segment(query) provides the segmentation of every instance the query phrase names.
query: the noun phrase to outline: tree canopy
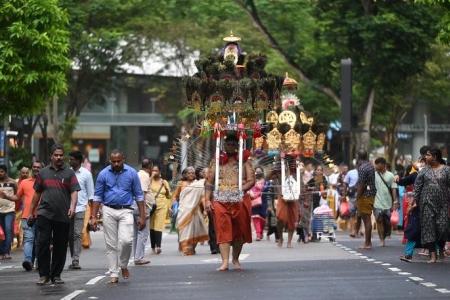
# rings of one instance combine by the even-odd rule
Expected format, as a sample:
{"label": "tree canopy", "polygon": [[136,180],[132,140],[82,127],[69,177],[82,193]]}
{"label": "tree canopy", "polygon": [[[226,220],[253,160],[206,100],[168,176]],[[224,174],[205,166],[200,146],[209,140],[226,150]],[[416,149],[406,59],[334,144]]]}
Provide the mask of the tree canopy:
{"label": "tree canopy", "polygon": [[67,26],[67,16],[59,6],[57,0],[18,0],[14,1],[1,1],[0,7],[0,115],[6,115],[10,114],[25,115],[38,112],[44,107],[46,103],[54,97],[65,93],[67,89],[66,80],[66,72],[70,64],[68,57],[69,45]]}

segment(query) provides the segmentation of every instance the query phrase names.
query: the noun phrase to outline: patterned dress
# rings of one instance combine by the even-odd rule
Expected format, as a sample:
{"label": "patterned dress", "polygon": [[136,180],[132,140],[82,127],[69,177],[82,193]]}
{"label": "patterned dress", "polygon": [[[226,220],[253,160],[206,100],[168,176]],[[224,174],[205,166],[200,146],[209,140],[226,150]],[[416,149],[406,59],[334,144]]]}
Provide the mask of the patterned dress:
{"label": "patterned dress", "polygon": [[423,245],[430,243],[434,243],[438,241],[445,241],[448,233],[448,203],[450,199],[450,167],[444,166],[434,169],[428,166],[420,171],[415,182],[414,193],[414,197],[419,205],[420,209],[421,235],[421,241]]}

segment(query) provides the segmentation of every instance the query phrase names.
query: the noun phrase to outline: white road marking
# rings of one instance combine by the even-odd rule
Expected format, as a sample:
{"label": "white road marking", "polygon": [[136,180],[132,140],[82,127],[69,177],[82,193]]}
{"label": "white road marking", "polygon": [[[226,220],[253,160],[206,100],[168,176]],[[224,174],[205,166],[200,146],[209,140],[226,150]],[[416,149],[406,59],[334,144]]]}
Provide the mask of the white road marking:
{"label": "white road marking", "polygon": [[375,261],[372,263],[377,264],[383,264],[383,262],[381,261]]}
{"label": "white road marking", "polygon": [[408,278],[414,281],[423,281],[423,278],[417,277],[410,277]]}
{"label": "white road marking", "polygon": [[352,250],[353,251],[349,251],[349,253],[354,254],[358,253],[357,252]]}
{"label": "white road marking", "polygon": [[75,291],[60,299],[63,300],[69,300],[73,299],[79,295],[85,292],[85,290],[75,290]]}
{"label": "white road marking", "polygon": [[399,275],[408,276],[412,274],[408,272],[407,272],[400,272],[398,273]]}
{"label": "white road marking", "polygon": [[[208,259],[202,260],[202,262],[207,263],[217,263],[221,262],[221,259],[219,258],[211,258],[213,259]],[[240,261],[243,261],[247,259],[250,255],[251,254],[241,254],[239,258]],[[230,260],[231,262],[231,257]]]}
{"label": "white road marking", "polygon": [[429,282],[424,282],[426,283],[421,283],[421,285],[423,285],[427,287],[436,287],[437,285],[433,283]]}
{"label": "white road marking", "polygon": [[374,262],[375,260],[376,259],[369,258],[365,259],[369,262]]}
{"label": "white road marking", "polygon": [[14,267],[12,266],[2,266],[4,267],[0,267],[0,270],[11,269]]}
{"label": "white road marking", "polygon": [[98,299],[98,297],[93,296],[89,296],[91,297],[88,297],[88,299]]}
{"label": "white road marking", "polygon": [[398,268],[394,268],[396,267],[392,268],[388,268],[390,271],[395,272],[401,272],[402,270]]}
{"label": "white road marking", "polygon": [[434,289],[437,291],[444,294],[449,294],[450,292],[450,290],[444,288],[440,288],[438,289]]}
{"label": "white road marking", "polygon": [[247,259],[250,255],[251,254],[242,254],[239,256],[239,260],[243,261],[243,260]]}
{"label": "white road marking", "polygon": [[380,265],[384,266],[391,266],[391,264],[389,263],[384,263]]}
{"label": "white road marking", "polygon": [[91,279],[85,284],[88,285],[94,285],[99,281],[104,278],[106,277],[103,275],[100,276],[98,276]]}
{"label": "white road marking", "polygon": [[354,253],[354,255],[358,256],[362,256],[364,254],[358,253]]}
{"label": "white road marking", "polygon": [[368,259],[368,257],[363,255],[359,257],[362,259]]}

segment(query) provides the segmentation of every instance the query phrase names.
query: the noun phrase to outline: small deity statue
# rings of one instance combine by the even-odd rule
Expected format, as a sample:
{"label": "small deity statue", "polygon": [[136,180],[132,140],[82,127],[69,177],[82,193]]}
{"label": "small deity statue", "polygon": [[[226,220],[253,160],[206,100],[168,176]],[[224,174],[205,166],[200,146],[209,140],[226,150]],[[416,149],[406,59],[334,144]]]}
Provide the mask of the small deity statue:
{"label": "small deity statue", "polygon": [[239,37],[234,35],[232,31],[231,31],[229,36],[223,38],[223,39],[226,43],[224,47],[221,51],[221,55],[224,61],[225,60],[232,59],[235,65],[243,65],[245,56],[243,52],[238,43],[242,39]]}

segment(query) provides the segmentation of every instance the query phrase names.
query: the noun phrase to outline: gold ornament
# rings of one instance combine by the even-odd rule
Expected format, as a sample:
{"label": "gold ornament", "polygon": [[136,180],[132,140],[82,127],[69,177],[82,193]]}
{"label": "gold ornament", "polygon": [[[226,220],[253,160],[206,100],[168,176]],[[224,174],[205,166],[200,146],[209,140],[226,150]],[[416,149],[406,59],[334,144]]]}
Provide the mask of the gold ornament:
{"label": "gold ornament", "polygon": [[278,120],[278,122],[282,124],[284,123],[289,124],[292,129],[295,125],[297,118],[294,112],[290,111],[284,111],[280,113]]}
{"label": "gold ornament", "polygon": [[284,140],[285,146],[288,151],[294,151],[298,150],[300,143],[301,136],[295,130],[291,128],[285,135],[284,133]]}
{"label": "gold ornament", "polygon": [[201,98],[198,92],[196,90],[192,95],[191,99],[192,107],[196,112],[200,112],[201,110]]}
{"label": "gold ornament", "polygon": [[317,140],[316,147],[317,151],[323,151],[323,149],[325,145],[325,135],[324,133],[320,133],[317,138]]}
{"label": "gold ornament", "polygon": [[314,151],[314,149],[316,145],[316,135],[310,130],[303,135],[303,146],[304,150],[310,151]]}
{"label": "gold ornament", "polygon": [[282,140],[282,135],[278,130],[277,128],[273,128],[267,135],[267,139],[268,149],[271,150],[278,150]]}
{"label": "gold ornament", "polygon": [[312,126],[313,122],[314,122],[314,118],[312,117],[307,117],[305,113],[304,112],[300,112],[300,117],[302,124],[306,124],[307,125]]}
{"label": "gold ornament", "polygon": [[284,86],[289,89],[290,88],[295,88],[297,85],[298,84],[297,81],[292,78],[289,77],[287,71],[285,74],[285,78],[283,82],[283,86]]}
{"label": "gold ornament", "polygon": [[275,127],[278,123],[278,113],[277,115],[276,111],[271,111],[267,113],[266,118],[266,123],[269,123],[274,125]]}
{"label": "gold ornament", "polygon": [[264,141],[264,137],[262,136],[254,139],[255,147],[257,149],[262,149],[263,147]]}
{"label": "gold ornament", "polygon": [[234,35],[232,30],[231,32],[230,30],[230,32],[229,36],[223,38],[223,41],[228,42],[236,42],[241,41],[241,38],[237,36]]}

